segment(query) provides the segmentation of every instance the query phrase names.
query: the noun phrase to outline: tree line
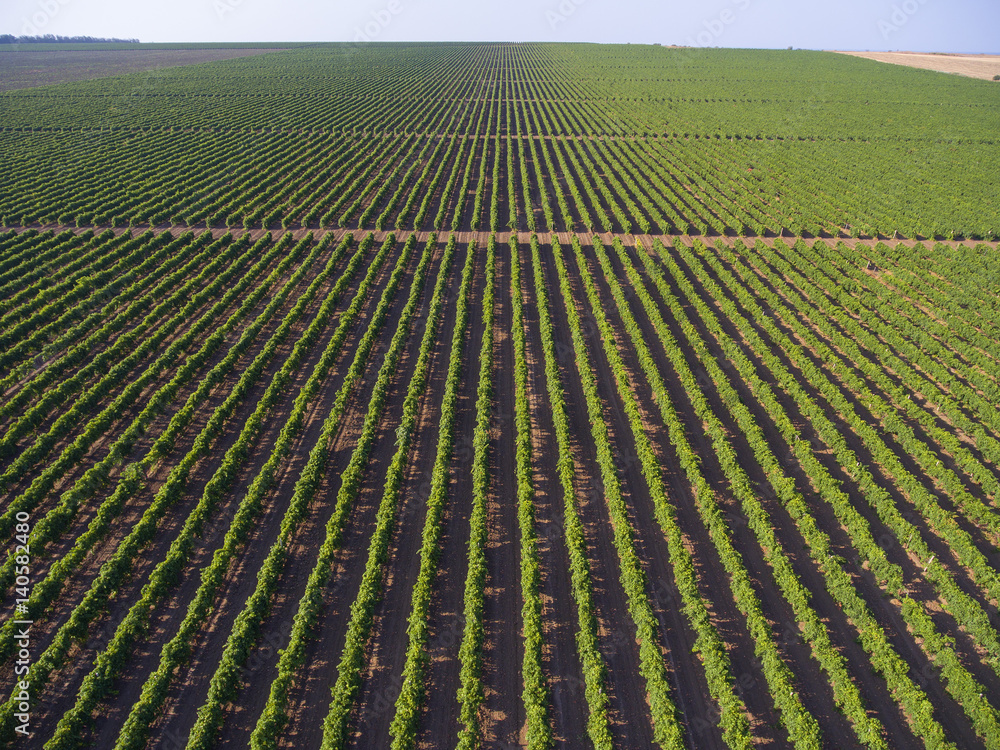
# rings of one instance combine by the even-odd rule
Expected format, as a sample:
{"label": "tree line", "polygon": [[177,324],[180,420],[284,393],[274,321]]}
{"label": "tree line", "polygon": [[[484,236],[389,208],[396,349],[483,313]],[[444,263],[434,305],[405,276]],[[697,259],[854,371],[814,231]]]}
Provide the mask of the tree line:
{"label": "tree line", "polygon": [[73,44],[86,43],[133,43],[137,44],[141,41],[136,38],[127,39],[94,37],[90,36],[66,36],[49,34],[32,36],[17,36],[10,34],[0,34],[0,44],[35,43],[69,43]]}

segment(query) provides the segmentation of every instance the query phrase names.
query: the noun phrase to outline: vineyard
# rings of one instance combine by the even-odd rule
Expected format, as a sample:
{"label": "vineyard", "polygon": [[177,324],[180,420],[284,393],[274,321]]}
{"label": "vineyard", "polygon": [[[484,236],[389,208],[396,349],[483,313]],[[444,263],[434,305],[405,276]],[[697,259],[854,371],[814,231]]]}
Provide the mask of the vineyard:
{"label": "vineyard", "polygon": [[0,747],[152,749],[311,748],[1000,748],[1000,150],[1000,88],[989,83],[825,53],[548,44],[306,45],[199,64],[0,92],[0,535]]}

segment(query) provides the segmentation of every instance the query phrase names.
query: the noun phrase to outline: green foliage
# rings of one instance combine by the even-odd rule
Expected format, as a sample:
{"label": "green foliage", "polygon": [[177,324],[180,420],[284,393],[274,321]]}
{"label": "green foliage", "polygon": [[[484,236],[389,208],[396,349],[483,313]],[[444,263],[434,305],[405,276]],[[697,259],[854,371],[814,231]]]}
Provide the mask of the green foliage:
{"label": "green foliage", "polygon": [[552,411],[558,452],[557,467],[564,505],[564,537],[569,559],[572,590],[577,613],[576,645],[585,682],[585,698],[588,706],[587,735],[597,750],[609,750],[613,745],[609,724],[607,695],[605,691],[606,668],[598,648],[597,620],[594,611],[594,596],[583,526],[577,511],[574,490],[574,463],[571,452],[571,442],[567,410],[556,357],[551,308],[542,269],[541,248],[534,233],[531,240],[534,295],[539,317],[539,326],[543,352],[547,393]]}
{"label": "green foliage", "polygon": [[482,681],[482,652],[485,629],[483,619],[485,596],[484,589],[487,577],[486,548],[488,534],[487,523],[487,494],[489,486],[490,417],[493,405],[494,311],[496,276],[496,240],[492,234],[487,245],[486,282],[482,303],[484,328],[480,348],[480,367],[477,390],[476,421],[473,436],[473,453],[472,470],[473,490],[468,559],[464,596],[464,630],[459,652],[460,670],[460,687],[458,691],[461,728],[456,746],[461,750],[471,750],[481,747],[483,741],[479,713],[485,696]]}
{"label": "green foliage", "polygon": [[452,456],[459,386],[468,320],[468,296],[477,254],[474,243],[468,249],[460,287],[444,392],[442,400],[437,448],[426,506],[426,513],[420,552],[420,567],[413,591],[407,630],[409,638],[400,691],[395,703],[396,711],[390,727],[393,750],[416,747],[417,725],[426,687],[424,681],[429,658],[427,643],[429,635],[428,619],[442,533],[442,519],[448,498],[448,486],[451,476],[449,468]]}
{"label": "green foliage", "polygon": [[543,666],[543,608],[540,595],[541,577],[535,521],[530,408],[528,398],[528,373],[523,296],[526,290],[523,286],[520,254],[516,236],[510,239],[511,294],[514,359],[515,413],[516,434],[515,438],[518,517],[520,539],[522,610],[524,653],[522,664],[523,698],[527,718],[526,737],[529,750],[547,750],[554,742],[549,713],[549,690]]}
{"label": "green foliage", "polygon": [[[440,265],[415,366],[408,385],[400,424],[405,426],[404,439],[398,444],[388,469],[376,517],[376,526],[371,536],[365,570],[359,590],[353,603],[329,710],[324,721],[322,747],[326,750],[345,748],[349,742],[348,724],[351,710],[360,688],[366,648],[372,625],[375,607],[381,599],[384,570],[391,538],[399,508],[403,482],[418,418],[421,400],[429,381],[430,362],[443,312],[444,296],[456,244],[453,234],[447,244]],[[377,425],[409,328],[408,324],[419,298],[419,286],[415,280],[407,306],[400,318],[400,324],[375,387],[365,425]],[[255,748],[273,747],[276,743],[271,708],[279,698],[281,668],[279,664],[279,681],[273,685],[269,705],[254,731],[252,743]],[[329,574],[330,556],[322,554],[313,576],[319,580]],[[324,552],[339,543],[339,530],[328,523]],[[421,267],[425,273],[437,237],[432,234],[425,247]],[[312,610],[300,608],[297,619],[307,616]],[[342,481],[341,492],[349,485],[346,471]],[[348,491],[357,492],[356,484]],[[351,464],[361,445],[360,440]]]}
{"label": "green foliage", "polygon": [[[332,433],[344,412],[347,400],[358,383],[401,280],[416,243],[412,238],[404,246],[368,327],[359,343],[352,363],[337,394],[334,404],[324,420],[321,439],[310,453],[306,467],[296,482],[291,503],[282,521],[279,537],[272,546],[258,576],[257,586],[238,616],[210,685],[208,698],[201,708],[187,745],[192,750],[211,746],[221,725],[224,707],[238,689],[240,672],[259,634],[259,625],[269,609],[287,554],[287,543],[303,519],[318,488]],[[283,652],[278,679],[272,687],[272,693],[261,719],[265,727],[259,737],[264,742],[283,726],[287,690],[303,650],[306,636],[319,604],[315,592],[325,581],[330,569],[328,565],[315,568],[308,584],[314,593],[301,601],[306,606],[297,613],[288,649]],[[382,264],[396,243],[391,233],[386,239],[333,337],[324,369],[329,370],[337,347],[343,346],[353,320],[358,316],[377,277]],[[251,494],[265,492],[282,455],[286,453],[296,431],[283,431],[282,436],[288,442],[271,453],[275,460],[260,473],[251,489]],[[337,546],[330,538],[332,532],[338,532],[343,519],[343,512],[328,523],[328,537],[320,556],[328,561]],[[296,403],[302,417],[309,402],[309,397],[301,394]],[[420,287],[422,277],[418,276],[410,295],[411,302]],[[408,324],[408,317],[400,319],[399,325],[404,331]],[[351,496],[344,500],[345,506],[352,500]],[[390,368],[394,360],[387,355]],[[250,507],[260,503],[259,497]]]}
{"label": "green foliage", "polygon": [[[763,706],[777,741],[810,750],[824,746],[824,701],[841,712],[856,744],[882,750],[902,728],[927,747],[949,748],[968,731],[986,748],[1000,748],[1000,714],[990,688],[1000,676],[1000,577],[993,554],[1000,541],[1000,265],[991,246],[877,242],[877,236],[997,238],[995,86],[825,53],[537,44],[302,46],[269,55],[0,94],[0,224],[19,230],[0,233],[0,532],[26,534],[33,561],[31,586],[21,585],[24,553],[0,557],[0,584],[25,600],[23,617],[42,623],[44,638],[24,680],[42,700],[68,674],[67,708],[42,730],[50,749],[93,743],[91,724],[112,701],[123,718],[115,749],[146,747],[171,703],[253,533],[284,481],[275,539],[234,617],[187,743],[191,750],[215,745],[290,569],[291,547],[320,503],[328,519],[258,716],[249,743],[258,750],[290,743],[285,733],[352,513],[382,437],[392,453],[364,557],[348,561],[360,578],[341,649],[322,737],[327,749],[356,743],[352,730],[418,430],[437,446],[419,547],[401,677],[389,733],[394,749],[416,748],[428,691],[430,631],[449,506],[469,502],[470,524],[457,695],[449,695],[461,726],[452,743],[468,750],[491,745],[486,703],[488,501],[496,470],[494,409],[510,400],[517,534],[522,735],[530,750],[549,750],[557,741],[555,675],[548,673],[549,627],[570,627],[577,651],[566,666],[583,676],[586,740],[599,750],[612,747],[615,728],[590,561],[607,553],[627,602],[626,628],[639,662],[614,678],[639,680],[658,747],[694,745],[703,720],[681,696],[673,669],[689,669],[725,745],[748,749],[757,739],[747,705]],[[573,455],[594,448],[611,547],[591,550],[577,504],[583,482]],[[470,498],[450,497],[462,379],[476,385]],[[645,571],[660,553],[694,654],[679,661]],[[540,541],[533,478],[551,462],[562,535]],[[571,622],[548,622],[542,583],[569,572]],[[469,240],[456,300],[450,296],[459,231],[490,231],[485,248]],[[421,408],[438,370],[447,369],[437,427],[421,426]],[[332,452],[347,412],[364,418],[343,462]],[[497,232],[509,228],[511,331],[501,330],[506,251]],[[514,385],[504,393],[494,350],[511,335]],[[0,745],[14,742],[16,699],[0,703]],[[572,435],[566,390],[581,391],[585,435]],[[649,497],[655,528],[636,530],[632,499]],[[612,434],[634,447],[637,471],[622,472]],[[133,653],[149,639],[156,664],[132,677]],[[729,658],[734,652],[762,691],[751,701]],[[552,427],[555,455],[534,456],[532,434]],[[402,248],[391,232],[376,250],[373,233],[355,247],[354,230],[407,231]],[[15,624],[0,624],[0,657],[13,658]],[[777,613],[794,621],[792,650],[773,629]],[[386,410],[396,388],[406,388],[399,424]],[[442,317],[454,302],[455,329],[440,342]],[[570,241],[539,243],[537,231],[570,233]],[[579,231],[615,232],[613,240],[579,241]],[[725,574],[707,581],[699,554]],[[481,304],[483,337],[468,338]],[[676,235],[627,241],[631,231]],[[884,680],[873,694],[860,670]]]}
{"label": "green foliage", "polygon": [[[141,226],[169,221],[189,226],[418,228],[535,229],[535,211],[540,208],[548,230],[649,230],[762,236],[766,233],[996,238],[999,231],[992,190],[997,164],[994,90],[988,82],[903,68],[831,53],[754,50],[686,50],[641,46],[534,44],[397,45],[315,45],[265,55],[162,70],[149,79],[128,75],[1,93],[0,154],[12,167],[0,192],[0,217],[6,226],[50,221],[81,226]],[[471,210],[466,211],[470,185],[476,185]]]}

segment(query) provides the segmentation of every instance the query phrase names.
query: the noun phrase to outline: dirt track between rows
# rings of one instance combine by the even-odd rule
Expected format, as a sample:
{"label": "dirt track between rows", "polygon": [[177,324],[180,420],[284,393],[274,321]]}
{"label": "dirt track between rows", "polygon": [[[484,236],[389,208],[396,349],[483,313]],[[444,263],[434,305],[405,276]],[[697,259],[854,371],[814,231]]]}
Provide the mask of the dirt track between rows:
{"label": "dirt track between rows", "polygon": [[[230,231],[236,238],[248,231],[252,240],[257,240],[268,232],[277,237],[289,230],[297,241],[311,232],[317,240],[330,233],[338,240],[350,231],[359,239],[370,232],[378,243],[391,233],[401,242],[415,233],[419,242],[425,242],[434,232],[423,230],[379,230],[356,227],[323,229],[315,228],[298,228],[286,230],[277,227],[269,230],[215,227],[208,229],[203,225],[193,227],[165,225],[138,225],[134,227],[84,226],[50,224],[29,226],[14,226],[1,231],[71,231],[79,235],[89,230],[97,233],[110,230],[119,235],[129,231],[135,237],[151,229],[154,233],[169,232],[176,237],[190,230],[198,235],[207,230],[217,239]],[[568,244],[572,235],[576,234],[584,245],[592,244],[592,237],[597,237],[605,244],[610,244],[617,237],[627,246],[635,246],[638,242],[648,249],[655,239],[667,244],[678,241],[690,244],[695,241],[713,244],[721,240],[727,244],[761,241],[772,247],[776,241],[793,242],[799,238],[784,234],[776,236],[694,235],[689,234],[679,235],[621,233],[607,232],[537,232],[517,231],[518,243],[528,243],[534,234],[542,244],[550,244],[553,239]],[[843,234],[838,236],[803,237],[804,241],[873,246],[880,243],[893,247],[900,245],[911,248],[920,243],[925,246],[941,244],[950,247],[983,245],[995,249],[1000,248],[1000,240],[855,237]],[[459,243],[468,243],[474,241],[484,244],[493,234],[498,244],[508,242],[512,233],[508,230],[496,231],[460,231],[450,232],[443,230],[437,233],[441,239],[453,234]]]}

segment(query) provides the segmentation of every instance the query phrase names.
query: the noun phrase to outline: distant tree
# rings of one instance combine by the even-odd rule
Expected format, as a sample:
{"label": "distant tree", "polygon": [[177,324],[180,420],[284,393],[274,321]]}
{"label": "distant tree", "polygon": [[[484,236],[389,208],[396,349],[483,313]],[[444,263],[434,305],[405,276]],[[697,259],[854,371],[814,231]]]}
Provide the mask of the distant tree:
{"label": "distant tree", "polygon": [[73,44],[86,43],[139,43],[140,40],[136,38],[125,39],[115,38],[104,38],[88,36],[63,36],[48,34],[37,36],[22,36],[16,37],[9,34],[0,35],[0,44],[27,43],[69,43]]}

